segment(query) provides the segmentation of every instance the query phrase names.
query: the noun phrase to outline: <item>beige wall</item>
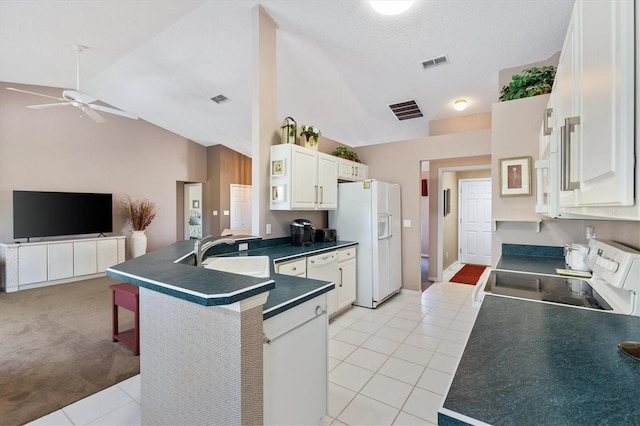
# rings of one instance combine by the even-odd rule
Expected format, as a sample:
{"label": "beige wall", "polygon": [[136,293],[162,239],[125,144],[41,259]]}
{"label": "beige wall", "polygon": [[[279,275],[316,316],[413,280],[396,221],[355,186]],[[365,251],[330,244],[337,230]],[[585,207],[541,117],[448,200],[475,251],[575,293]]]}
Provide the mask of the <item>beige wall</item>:
{"label": "beige wall", "polygon": [[[28,190],[114,193],[114,235],[128,235],[124,220],[119,214],[118,203],[126,193],[135,199],[147,198],[156,203],[159,209],[157,217],[147,230],[149,251],[176,241],[177,228],[176,181],[202,182],[206,180],[206,149],[202,146],[142,120],[132,120],[105,113],[106,123],[98,125],[86,117],[80,118],[77,108],[65,107],[36,110],[26,109],[27,105],[43,103],[38,97],[2,89],[0,93],[0,241],[11,241],[13,237],[12,189]],[[60,89],[55,88],[10,84],[21,89],[59,96]]]}
{"label": "beige wall", "polygon": [[471,114],[447,119],[433,120],[429,122],[429,136],[435,136],[479,130],[491,129],[491,113],[487,112],[485,113]]}
{"label": "beige wall", "polygon": [[[485,156],[490,154],[490,130],[478,130],[463,133],[451,134],[357,148],[356,150],[363,163],[368,164],[371,177],[382,181],[394,182],[401,184],[402,218],[411,220],[411,227],[402,230],[403,288],[420,292],[421,270],[420,266],[421,242],[421,189],[420,185],[421,161],[430,161],[430,176],[429,183],[430,205],[437,204],[437,169],[432,160],[451,159],[453,164],[457,164],[459,157]],[[431,225],[430,226],[430,269],[434,268],[437,261],[437,245],[434,240],[437,233]],[[435,223],[436,212],[430,207],[430,223]]]}

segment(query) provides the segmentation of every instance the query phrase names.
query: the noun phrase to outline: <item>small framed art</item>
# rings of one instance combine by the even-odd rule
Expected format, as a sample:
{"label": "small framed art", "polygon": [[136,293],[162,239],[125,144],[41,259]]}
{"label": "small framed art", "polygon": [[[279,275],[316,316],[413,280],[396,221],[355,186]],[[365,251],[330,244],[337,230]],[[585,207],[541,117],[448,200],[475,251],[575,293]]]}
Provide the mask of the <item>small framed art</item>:
{"label": "small framed art", "polygon": [[529,196],[532,194],[531,175],[531,156],[506,158],[499,160],[500,174],[500,197],[515,196]]}

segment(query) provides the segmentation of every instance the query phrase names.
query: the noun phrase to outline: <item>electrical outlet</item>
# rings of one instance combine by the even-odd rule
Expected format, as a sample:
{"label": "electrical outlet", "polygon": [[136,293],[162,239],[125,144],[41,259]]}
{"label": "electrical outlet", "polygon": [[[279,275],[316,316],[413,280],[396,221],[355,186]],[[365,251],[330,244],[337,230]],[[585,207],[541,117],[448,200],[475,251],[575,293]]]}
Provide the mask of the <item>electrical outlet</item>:
{"label": "electrical outlet", "polygon": [[267,235],[270,235],[272,231],[271,224],[266,224],[266,231],[265,231]]}
{"label": "electrical outlet", "polygon": [[446,259],[450,258],[449,257],[449,254],[447,250],[446,255]]}
{"label": "electrical outlet", "polygon": [[218,215],[218,211],[217,210],[213,210],[213,216],[217,216]]}
{"label": "electrical outlet", "polygon": [[240,243],[238,246],[238,250],[240,251],[244,251],[248,250],[248,243]]}

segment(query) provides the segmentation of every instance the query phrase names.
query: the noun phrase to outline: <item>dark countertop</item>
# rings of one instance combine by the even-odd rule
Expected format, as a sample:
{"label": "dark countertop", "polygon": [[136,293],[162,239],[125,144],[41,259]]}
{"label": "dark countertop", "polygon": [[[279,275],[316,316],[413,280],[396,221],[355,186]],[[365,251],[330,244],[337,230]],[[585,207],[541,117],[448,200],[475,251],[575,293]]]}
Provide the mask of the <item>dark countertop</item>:
{"label": "dark countertop", "polygon": [[[335,284],[324,281],[274,274],[274,262],[293,259],[355,245],[356,242],[342,241],[317,243],[310,246],[293,246],[285,244],[239,252],[228,253],[224,255],[265,255],[271,258],[271,276],[267,278],[259,278],[223,272],[194,266],[192,253],[194,240],[184,240],[114,266],[107,270],[108,276],[196,303],[208,306],[230,304],[269,290],[268,300],[264,306],[264,319],[268,318],[335,288]],[[177,259],[185,259],[177,264]]]}
{"label": "dark countertop", "polygon": [[640,341],[640,317],[636,317],[487,295],[484,300],[438,419],[440,425],[475,424],[474,420],[495,425],[640,424],[640,363],[619,351],[616,345],[622,341]]}
{"label": "dark countertop", "polygon": [[563,269],[567,268],[564,258],[535,256],[529,255],[525,255],[503,254],[494,269],[537,273],[551,275],[557,275],[556,268]]}

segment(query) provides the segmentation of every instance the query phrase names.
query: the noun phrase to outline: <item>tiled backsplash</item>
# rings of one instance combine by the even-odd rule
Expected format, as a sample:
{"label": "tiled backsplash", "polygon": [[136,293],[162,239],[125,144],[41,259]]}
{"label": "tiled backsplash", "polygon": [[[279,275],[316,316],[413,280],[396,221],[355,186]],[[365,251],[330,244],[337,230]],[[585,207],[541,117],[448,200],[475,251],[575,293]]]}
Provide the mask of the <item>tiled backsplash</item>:
{"label": "tiled backsplash", "polygon": [[543,257],[564,258],[564,247],[531,245],[509,244],[502,243],[502,254],[512,255],[533,256]]}

